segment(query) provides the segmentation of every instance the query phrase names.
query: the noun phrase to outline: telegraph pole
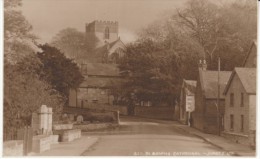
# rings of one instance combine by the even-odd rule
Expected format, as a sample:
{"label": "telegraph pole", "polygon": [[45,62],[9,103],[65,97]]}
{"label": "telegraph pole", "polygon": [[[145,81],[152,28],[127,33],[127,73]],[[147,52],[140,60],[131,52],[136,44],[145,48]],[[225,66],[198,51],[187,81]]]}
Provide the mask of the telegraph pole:
{"label": "telegraph pole", "polygon": [[217,81],[218,85],[218,90],[217,105],[217,112],[218,126],[218,134],[220,137],[221,132],[221,128],[220,113],[220,109],[219,111],[220,105],[220,57],[218,57],[218,83]]}

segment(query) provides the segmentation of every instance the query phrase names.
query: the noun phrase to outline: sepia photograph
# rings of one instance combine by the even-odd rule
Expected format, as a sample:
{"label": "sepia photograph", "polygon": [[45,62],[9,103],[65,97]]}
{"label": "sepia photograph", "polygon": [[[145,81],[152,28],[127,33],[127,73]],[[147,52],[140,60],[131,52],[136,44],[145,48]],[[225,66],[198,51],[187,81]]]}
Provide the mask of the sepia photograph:
{"label": "sepia photograph", "polygon": [[2,59],[3,76],[2,83],[2,157],[56,157],[60,156],[81,157],[97,156],[158,157],[184,158],[207,157],[248,157],[255,158],[259,155],[257,151],[259,134],[257,118],[257,48],[258,0],[88,0],[2,0],[2,15]]}

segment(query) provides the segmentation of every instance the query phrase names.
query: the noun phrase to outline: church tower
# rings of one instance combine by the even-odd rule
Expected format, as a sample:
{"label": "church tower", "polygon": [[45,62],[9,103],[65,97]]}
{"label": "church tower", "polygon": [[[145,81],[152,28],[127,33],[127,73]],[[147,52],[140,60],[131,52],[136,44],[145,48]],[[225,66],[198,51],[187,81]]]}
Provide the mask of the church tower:
{"label": "church tower", "polygon": [[87,23],[86,26],[86,35],[87,37],[91,37],[95,38],[96,36],[97,43],[96,47],[102,46],[106,44],[106,42],[110,43],[116,41],[118,38],[118,23],[116,20],[115,22],[111,21],[98,21],[96,20],[91,23]]}

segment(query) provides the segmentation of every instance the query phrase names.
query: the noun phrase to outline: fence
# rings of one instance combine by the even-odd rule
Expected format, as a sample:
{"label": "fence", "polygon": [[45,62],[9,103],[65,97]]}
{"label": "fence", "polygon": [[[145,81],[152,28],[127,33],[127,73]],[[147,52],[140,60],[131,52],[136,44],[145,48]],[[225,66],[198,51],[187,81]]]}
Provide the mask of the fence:
{"label": "fence", "polygon": [[[9,134],[12,134],[7,137],[8,133],[7,135],[5,131],[5,138],[4,136],[5,141],[4,144],[4,148],[3,152],[5,156],[10,156],[15,155],[20,156],[25,155],[25,156],[30,152],[32,151],[33,135],[33,129],[29,127],[24,127],[26,128],[18,129],[13,129],[14,131]],[[10,137],[11,135],[11,138],[7,138]],[[22,141],[22,143],[19,142]],[[9,140],[11,141],[6,141]]]}

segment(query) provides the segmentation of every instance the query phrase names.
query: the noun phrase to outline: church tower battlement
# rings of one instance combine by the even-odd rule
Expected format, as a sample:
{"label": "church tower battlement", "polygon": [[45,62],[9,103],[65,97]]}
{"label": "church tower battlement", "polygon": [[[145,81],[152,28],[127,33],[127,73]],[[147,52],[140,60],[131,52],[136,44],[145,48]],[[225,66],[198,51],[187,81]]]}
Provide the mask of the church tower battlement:
{"label": "church tower battlement", "polygon": [[107,42],[112,42],[118,39],[118,31],[119,25],[117,21],[100,21],[96,20],[94,21],[86,24],[86,36],[89,37],[95,36],[98,40],[97,47],[100,46],[104,45]]}

